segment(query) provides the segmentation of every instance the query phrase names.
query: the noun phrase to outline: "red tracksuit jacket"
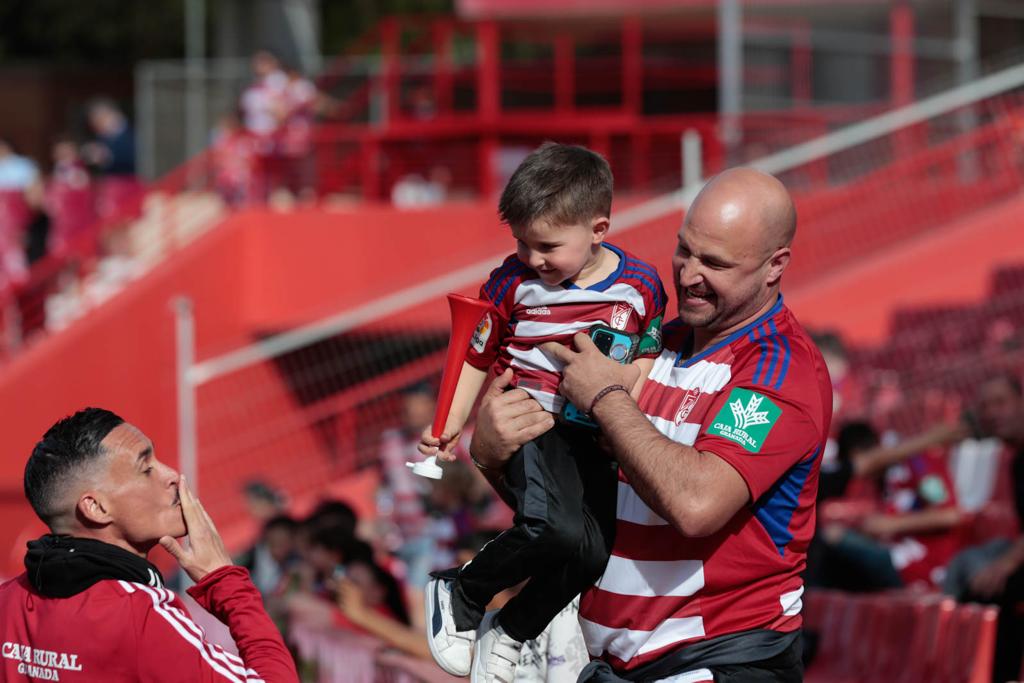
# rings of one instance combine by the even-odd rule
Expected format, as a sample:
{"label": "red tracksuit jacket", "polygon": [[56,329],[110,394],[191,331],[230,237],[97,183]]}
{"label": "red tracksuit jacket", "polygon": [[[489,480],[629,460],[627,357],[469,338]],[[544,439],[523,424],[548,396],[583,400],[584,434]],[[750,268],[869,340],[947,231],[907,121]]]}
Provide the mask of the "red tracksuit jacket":
{"label": "red tracksuit jacket", "polygon": [[34,590],[25,573],[0,587],[0,682],[65,681],[72,683],[172,682],[295,683],[298,679],[293,661],[277,630],[264,609],[259,594],[244,568],[231,566],[213,572],[187,591],[196,601],[228,626],[241,656],[231,655],[218,646],[205,641],[203,631],[192,621],[182,601],[170,590],[119,580],[102,580],[79,594],[66,598],[44,597]]}

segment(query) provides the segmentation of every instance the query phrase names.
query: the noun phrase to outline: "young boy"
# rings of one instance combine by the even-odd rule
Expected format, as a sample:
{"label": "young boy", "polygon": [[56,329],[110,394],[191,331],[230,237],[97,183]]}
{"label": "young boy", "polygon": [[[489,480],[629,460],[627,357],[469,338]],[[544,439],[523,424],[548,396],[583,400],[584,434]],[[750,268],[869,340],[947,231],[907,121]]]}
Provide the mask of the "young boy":
{"label": "young boy", "polygon": [[[570,346],[573,336],[599,323],[640,337],[636,359],[643,381],[661,347],[660,329],[666,295],[655,268],[606,243],[614,182],[606,160],[585,148],[547,143],[528,156],[512,175],[500,199],[499,213],[517,240],[518,250],[491,273],[480,294],[494,305],[476,329],[443,436],[437,440],[425,429],[419,450],[447,461],[490,370],[514,370],[513,385],[528,392],[546,410],[558,415],[565,401],[558,393],[561,368],[538,347],[553,340]],[[572,599],[601,575],[607,562],[614,534],[617,479],[615,465],[598,451],[592,431],[560,424],[517,451],[506,467],[504,481],[516,503],[514,525],[486,546],[469,565],[436,575],[426,588],[426,614],[430,650],[441,667],[455,676],[472,675],[472,681],[512,681],[523,641],[533,640]],[[485,614],[486,606],[496,594],[527,579],[529,583],[499,611]]]}

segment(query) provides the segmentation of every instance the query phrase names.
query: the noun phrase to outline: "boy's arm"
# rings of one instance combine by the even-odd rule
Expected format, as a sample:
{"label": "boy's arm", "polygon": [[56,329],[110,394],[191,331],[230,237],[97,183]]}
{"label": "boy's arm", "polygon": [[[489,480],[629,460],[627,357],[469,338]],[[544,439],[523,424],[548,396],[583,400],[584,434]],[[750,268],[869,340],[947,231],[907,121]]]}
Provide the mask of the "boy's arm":
{"label": "boy's arm", "polygon": [[654,362],[654,358],[641,358],[633,361],[633,364],[640,370],[640,374],[630,391],[630,394],[634,401],[638,401],[644,383],[652,370]]}
{"label": "boy's arm", "polygon": [[437,455],[441,461],[454,461],[455,457],[453,450],[458,444],[460,435],[476,401],[487,375],[487,371],[475,367],[464,361],[459,378],[449,414],[446,421],[443,433],[439,439],[431,434],[432,426],[428,426],[421,435],[420,452],[425,455]]}

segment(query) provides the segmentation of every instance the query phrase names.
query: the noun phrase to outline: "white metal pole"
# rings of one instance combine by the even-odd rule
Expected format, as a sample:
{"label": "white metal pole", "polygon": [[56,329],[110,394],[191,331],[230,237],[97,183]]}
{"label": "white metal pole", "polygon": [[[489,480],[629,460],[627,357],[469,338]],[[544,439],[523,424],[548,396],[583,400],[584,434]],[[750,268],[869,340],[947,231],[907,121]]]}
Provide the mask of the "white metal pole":
{"label": "white metal pole", "polygon": [[682,188],[690,188],[700,183],[703,177],[702,158],[702,142],[699,132],[694,129],[689,129],[682,135],[683,181]]}
{"label": "white metal pole", "polygon": [[185,475],[192,490],[198,492],[199,487],[197,453],[196,386],[189,372],[195,361],[195,332],[192,301],[183,295],[173,301],[175,320],[176,344],[177,402],[179,460],[180,472]]}

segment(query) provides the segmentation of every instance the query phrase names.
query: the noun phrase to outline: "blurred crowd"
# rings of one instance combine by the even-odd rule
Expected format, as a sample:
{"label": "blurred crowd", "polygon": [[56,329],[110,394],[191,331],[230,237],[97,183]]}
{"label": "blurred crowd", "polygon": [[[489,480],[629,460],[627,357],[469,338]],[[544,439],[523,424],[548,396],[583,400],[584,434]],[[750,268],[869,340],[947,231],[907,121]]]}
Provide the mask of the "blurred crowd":
{"label": "blurred crowd", "polygon": [[11,141],[0,137],[0,293],[21,292],[26,300],[22,305],[20,325],[24,334],[43,327],[46,322],[46,311],[27,303],[39,281],[30,277],[33,266],[67,266],[67,279],[73,279],[80,269],[98,272],[100,278],[120,278],[118,258],[120,249],[113,229],[138,215],[142,199],[142,187],[136,176],[134,131],[123,111],[113,100],[101,97],[93,100],[86,107],[88,136],[62,135],[54,139],[49,160],[34,160],[20,154]]}
{"label": "blurred crowd", "polygon": [[822,463],[819,485],[817,533],[808,555],[807,586],[859,592],[902,590],[944,593],[960,601],[995,603],[1001,607],[994,680],[1014,680],[1021,667],[1021,652],[1024,647],[1024,619],[1017,606],[1024,603],[1024,541],[1020,535],[1024,521],[1024,399],[1019,339],[1013,333],[1001,336],[997,345],[985,351],[989,367],[974,355],[979,371],[968,390],[906,392],[892,374],[882,373],[871,382],[854,365],[837,335],[823,335],[817,340],[832,374],[835,401],[831,440]]}
{"label": "blurred crowd", "polygon": [[[823,459],[819,489],[818,532],[808,557],[807,586],[860,592],[892,590],[945,593],[961,600],[1024,603],[1024,544],[1020,544],[1018,515],[1024,515],[1024,398],[1020,384],[1021,364],[980,377],[969,392],[947,392],[940,401],[927,392],[908,392],[885,374],[860,365],[836,334],[816,337],[833,377],[835,401],[832,438]],[[419,383],[402,392],[401,423],[379,435],[376,514],[361,519],[345,502],[327,501],[302,518],[287,517],[288,503],[266,484],[252,483],[246,492],[253,515],[263,521],[263,535],[238,561],[248,566],[283,631],[296,644],[307,631],[369,636],[414,658],[429,661],[423,622],[421,592],[431,571],[464,564],[509,521],[511,512],[498,500],[465,454],[437,481],[414,476],[405,462],[419,459],[416,448],[421,430],[433,421],[435,386]],[[585,662],[587,658],[572,610],[527,652],[536,666],[525,668],[535,680],[561,680],[545,661]],[[1020,661],[1019,615],[1008,609],[1004,635]],[[926,404],[912,413],[918,422],[894,419],[900,408],[916,401]],[[1011,337],[1001,341],[1008,358],[1020,358]],[[303,663],[309,676],[317,665],[315,657]]]}
{"label": "blurred crowd", "polygon": [[[458,461],[445,464],[443,479],[433,480],[414,475],[405,462],[422,459],[417,450],[422,430],[433,421],[436,387],[424,382],[406,388],[401,395],[401,423],[379,435],[379,485],[375,498],[376,515],[362,519],[345,501],[325,500],[301,518],[288,515],[289,502],[268,484],[251,481],[244,490],[250,513],[261,522],[262,531],[256,543],[235,560],[249,569],[269,611],[293,647],[305,680],[322,680],[317,657],[304,657],[304,640],[311,633],[330,633],[355,643],[368,636],[410,657],[427,663],[431,659],[425,635],[422,592],[431,572],[468,563],[482,546],[511,524],[511,511],[500,501],[469,459],[463,443]],[[573,603],[542,636],[525,648],[518,680],[572,680],[588,658],[576,620],[577,604]],[[514,589],[498,597],[491,608],[496,608],[516,594]],[[548,673],[549,666],[565,671],[564,679]]]}

